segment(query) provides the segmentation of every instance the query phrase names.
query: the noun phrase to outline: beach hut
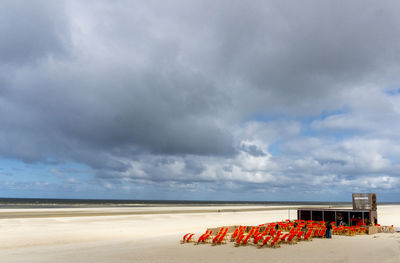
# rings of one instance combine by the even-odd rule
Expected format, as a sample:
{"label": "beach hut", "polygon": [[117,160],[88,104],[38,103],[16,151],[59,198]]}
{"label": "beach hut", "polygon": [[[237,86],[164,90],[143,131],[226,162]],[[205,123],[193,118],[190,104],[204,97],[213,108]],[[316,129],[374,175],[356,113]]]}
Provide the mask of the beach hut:
{"label": "beach hut", "polygon": [[376,194],[372,193],[353,193],[353,209],[324,208],[297,208],[297,216],[299,220],[308,220],[333,222],[337,225],[369,225],[373,223],[375,224],[378,222],[377,213],[377,203]]}

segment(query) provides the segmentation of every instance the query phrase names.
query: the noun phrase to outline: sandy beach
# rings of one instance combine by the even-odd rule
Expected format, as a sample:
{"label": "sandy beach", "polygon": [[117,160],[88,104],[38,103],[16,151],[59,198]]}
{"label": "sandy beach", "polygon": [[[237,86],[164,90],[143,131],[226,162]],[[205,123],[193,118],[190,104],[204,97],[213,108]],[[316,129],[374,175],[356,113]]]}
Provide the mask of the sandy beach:
{"label": "sandy beach", "polygon": [[[0,209],[0,262],[154,262],[218,262],[222,261],[235,262],[355,262],[400,262],[400,233],[353,236],[334,236],[331,240],[323,239],[315,239],[311,242],[301,242],[296,245],[283,245],[278,249],[268,248],[258,249],[253,246],[235,248],[231,243],[215,247],[208,245],[178,244],[184,233],[191,232],[201,235],[207,227],[216,227],[224,225],[253,225],[297,217],[293,207],[228,206],[214,207],[110,208],[47,209]],[[380,205],[377,209],[381,225],[400,225],[400,205]],[[184,209],[190,212],[185,214]]]}

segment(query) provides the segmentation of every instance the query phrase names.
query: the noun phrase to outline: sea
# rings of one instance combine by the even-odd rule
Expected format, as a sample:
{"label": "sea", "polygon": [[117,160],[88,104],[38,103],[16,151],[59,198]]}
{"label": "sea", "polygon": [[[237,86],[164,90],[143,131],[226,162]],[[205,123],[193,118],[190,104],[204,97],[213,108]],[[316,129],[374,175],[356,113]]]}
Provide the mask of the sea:
{"label": "sea", "polygon": [[49,208],[72,208],[119,207],[156,207],[179,206],[248,206],[266,206],[264,205],[272,206],[295,205],[331,205],[333,206],[342,205],[346,206],[351,204],[351,202],[327,202],[305,201],[225,201],[203,200],[125,200],[103,199],[61,199],[39,198],[0,198],[0,209],[7,209],[16,208],[20,209]]}

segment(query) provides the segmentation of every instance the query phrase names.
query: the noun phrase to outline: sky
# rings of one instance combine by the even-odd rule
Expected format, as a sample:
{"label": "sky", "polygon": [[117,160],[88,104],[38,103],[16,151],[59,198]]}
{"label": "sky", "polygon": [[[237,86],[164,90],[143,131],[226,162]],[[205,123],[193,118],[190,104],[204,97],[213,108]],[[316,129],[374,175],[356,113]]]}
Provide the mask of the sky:
{"label": "sky", "polygon": [[0,197],[198,200],[313,201],[351,201],[352,192],[377,192],[378,201],[400,201],[400,17],[400,3],[396,1],[308,1],[171,0],[159,1],[98,0],[94,1],[35,1],[1,0],[0,5]]}

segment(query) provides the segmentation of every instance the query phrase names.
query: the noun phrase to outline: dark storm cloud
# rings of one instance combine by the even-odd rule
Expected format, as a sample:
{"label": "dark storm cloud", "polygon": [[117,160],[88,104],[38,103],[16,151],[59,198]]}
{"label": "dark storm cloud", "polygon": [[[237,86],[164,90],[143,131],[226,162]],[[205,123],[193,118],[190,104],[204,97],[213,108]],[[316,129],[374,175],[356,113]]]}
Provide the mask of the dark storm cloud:
{"label": "dark storm cloud", "polygon": [[[357,87],[365,85],[386,85],[385,77],[398,82],[400,26],[399,3],[392,1],[300,1],[101,1],[91,2],[69,1],[55,4],[49,1],[3,1],[0,6],[0,156],[35,162],[73,161],[87,164],[102,178],[131,178],[152,181],[178,181],[237,180],[223,173],[235,173],[235,164],[230,163],[239,152],[249,157],[243,165],[245,171],[254,171],[243,179],[255,182],[265,179],[256,174],[268,164],[267,148],[259,142],[239,143],[234,132],[240,122],[255,114],[271,116],[278,114],[290,117],[316,115],[351,105],[357,96],[348,97],[349,93],[358,93]],[[298,164],[297,169],[321,169],[311,161]],[[157,162],[164,158],[172,158],[172,164]],[[332,163],[330,156],[322,156],[328,160],[323,166]],[[272,138],[259,138],[270,144]],[[261,168],[250,168],[260,162]],[[166,176],[165,167],[172,170]],[[308,155],[301,151],[295,156]],[[193,156],[201,158],[194,162]]]}
{"label": "dark storm cloud", "polygon": [[0,4],[0,57],[1,64],[15,64],[32,63],[46,56],[53,55],[59,55],[65,52],[64,41],[67,41],[69,34],[66,20],[62,11],[63,5],[55,2],[37,1],[2,1]]}
{"label": "dark storm cloud", "polygon": [[[361,1],[342,2],[338,1],[308,1],[302,2],[280,1],[264,4],[250,4],[242,2],[236,10],[234,5],[228,8],[228,13],[220,26],[222,34],[220,49],[217,53],[222,54],[227,50],[233,50],[224,56],[231,59],[220,66],[230,69],[233,76],[251,87],[259,89],[257,93],[260,99],[249,97],[251,103],[267,103],[280,112],[287,110],[301,114],[308,113],[337,106],[349,84],[359,84],[369,78],[378,76],[399,62],[400,48],[395,44],[399,39],[400,25],[398,17],[399,4],[386,2],[378,5]],[[258,105],[260,110],[266,107]],[[287,106],[281,107],[284,102]]]}

